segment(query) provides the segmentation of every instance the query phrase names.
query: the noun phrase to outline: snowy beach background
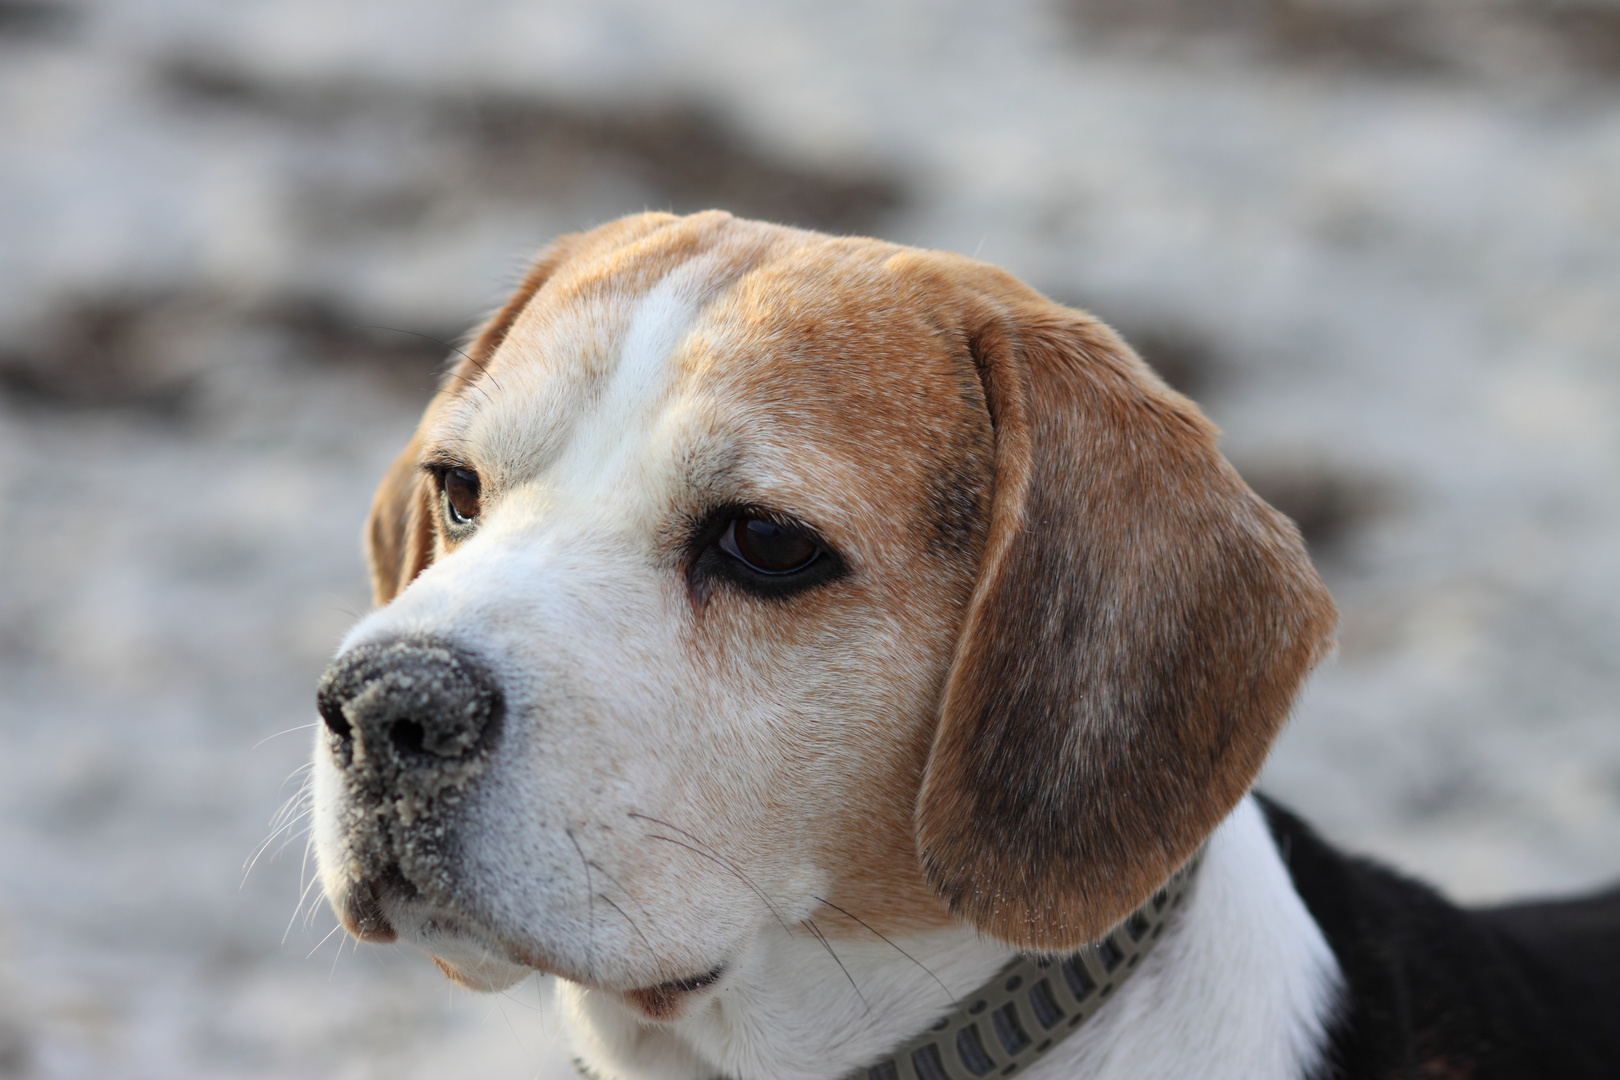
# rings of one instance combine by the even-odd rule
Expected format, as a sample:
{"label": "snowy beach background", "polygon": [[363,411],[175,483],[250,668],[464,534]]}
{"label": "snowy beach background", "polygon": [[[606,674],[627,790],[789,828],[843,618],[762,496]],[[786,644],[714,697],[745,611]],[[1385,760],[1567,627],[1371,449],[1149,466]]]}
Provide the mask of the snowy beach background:
{"label": "snowy beach background", "polygon": [[497,301],[548,236],[644,208],[708,208],[976,254],[1113,323],[1225,428],[1227,452],[1262,493],[1300,520],[1343,611],[1341,652],[1312,682],[1262,781],[1343,845],[1377,854],[1472,901],[1585,887],[1620,878],[1620,5],[1612,0],[951,0],[697,2],[0,0],[0,1078],[555,1077],[568,1072],[538,985],[484,998],[453,989],[413,951],[346,945],[322,904],[300,906],[303,842],[296,822],[245,872],[307,759],[314,682],[342,631],[369,604],[357,537],[373,484],[413,426],[449,342]]}

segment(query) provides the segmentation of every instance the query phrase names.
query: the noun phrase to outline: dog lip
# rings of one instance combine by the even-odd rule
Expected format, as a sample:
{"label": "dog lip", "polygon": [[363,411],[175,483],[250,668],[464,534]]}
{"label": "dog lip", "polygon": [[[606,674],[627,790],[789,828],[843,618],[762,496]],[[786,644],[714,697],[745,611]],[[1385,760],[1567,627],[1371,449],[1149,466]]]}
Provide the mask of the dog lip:
{"label": "dog lip", "polygon": [[722,963],[705,972],[661,983],[651,987],[624,991],[623,997],[642,1012],[648,1019],[655,1021],[671,1021],[679,1018],[690,995],[698,993],[715,985],[726,974],[727,964]]}
{"label": "dog lip", "polygon": [[459,965],[458,954],[469,947],[477,954],[545,974],[558,974],[557,966],[543,951],[519,938],[515,939],[477,915],[457,907],[448,907],[428,902],[418,894],[406,896],[397,893],[392,896],[391,914],[398,938],[430,953],[442,967],[446,963]]}
{"label": "dog lip", "polygon": [[335,905],[341,923],[357,940],[379,944],[388,944],[397,940],[398,933],[385,914],[382,893],[384,887],[375,882],[361,882],[353,886],[344,897],[341,904]]}
{"label": "dog lip", "polygon": [[471,942],[481,951],[492,951],[511,964],[545,972],[549,967],[530,950],[519,946],[480,919],[464,911],[429,903],[396,864],[389,864],[379,875],[353,883],[335,906],[342,924],[355,938],[369,943],[388,944],[404,939],[435,953],[451,942]]}
{"label": "dog lip", "polygon": [[646,992],[660,992],[689,993],[705,989],[717,982],[724,976],[727,966],[724,962],[702,973],[662,983],[650,988]]}

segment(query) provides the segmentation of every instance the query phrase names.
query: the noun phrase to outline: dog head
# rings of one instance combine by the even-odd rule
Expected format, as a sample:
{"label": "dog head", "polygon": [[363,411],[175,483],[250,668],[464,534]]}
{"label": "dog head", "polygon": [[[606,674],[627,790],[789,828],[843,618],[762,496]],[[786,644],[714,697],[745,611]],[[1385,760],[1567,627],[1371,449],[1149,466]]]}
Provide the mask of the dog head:
{"label": "dog head", "polygon": [[962,257],[704,215],[633,217],[554,243],[452,373],[377,494],[368,531],[377,610],[353,630],[323,682],[316,769],[317,849],[324,888],[346,926],[362,938],[415,940],[467,984],[498,987],[535,968],[620,994],[651,1018],[668,1017],[758,938],[831,907],[889,935],[963,923],[1020,949],[1057,952],[1097,938],[1158,887],[1244,795],[1305,674],[1327,649],[1335,613],[1291,523],[1257,499],[1217,451],[1215,429],[1097,320],[1049,302],[1002,271]]}

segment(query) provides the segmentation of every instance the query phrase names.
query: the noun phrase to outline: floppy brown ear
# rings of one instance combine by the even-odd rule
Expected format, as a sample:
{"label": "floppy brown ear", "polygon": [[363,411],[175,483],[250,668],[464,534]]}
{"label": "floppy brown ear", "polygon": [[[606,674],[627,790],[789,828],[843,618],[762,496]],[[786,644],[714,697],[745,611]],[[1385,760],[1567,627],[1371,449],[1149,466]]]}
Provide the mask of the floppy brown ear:
{"label": "floppy brown ear", "polygon": [[420,440],[414,437],[390,466],[374,495],[365,530],[367,560],[370,570],[374,603],[379,607],[388,603],[431,563],[434,553],[434,539],[432,528],[432,482],[419,466]]}
{"label": "floppy brown ear", "polygon": [[1216,431],[1191,402],[1167,388],[1105,325],[1028,293],[984,301],[967,334],[985,389],[996,439],[994,495],[985,555],[950,673],[916,811],[919,848],[928,879],[955,914],[988,935],[1030,951],[1064,951],[1100,937],[1155,891],[1232,809],[1252,783],[1304,675],[1328,649],[1337,615],[1292,523],[1254,495],[1216,449]]}
{"label": "floppy brown ear", "polygon": [[[387,604],[433,561],[435,550],[432,517],[433,483],[421,468],[419,435],[411,440],[389,468],[374,496],[365,531],[365,544],[376,606]],[[524,308],[563,262],[578,249],[582,236],[568,233],[549,244],[533,263],[516,291],[476,334],[459,362],[446,373],[438,393],[425,409],[423,425],[447,402],[461,393],[478,378]]]}

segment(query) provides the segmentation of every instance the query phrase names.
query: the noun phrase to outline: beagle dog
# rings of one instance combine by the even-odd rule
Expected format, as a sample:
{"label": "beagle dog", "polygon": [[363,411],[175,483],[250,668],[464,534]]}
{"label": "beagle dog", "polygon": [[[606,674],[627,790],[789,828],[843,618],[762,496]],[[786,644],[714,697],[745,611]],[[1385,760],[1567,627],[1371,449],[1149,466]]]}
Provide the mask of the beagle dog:
{"label": "beagle dog", "polygon": [[931,1080],[1024,1074],[1037,1078],[1253,1080],[1334,1076],[1451,1078],[1620,1076],[1620,899],[1466,914],[1419,886],[1339,854],[1250,788],[1303,678],[1330,648],[1337,615],[1292,523],[1256,497],[1217,450],[1214,427],[1098,320],[1050,302],[1003,271],[964,257],[706,214],[634,216],[552,243],[454,368],[376,495],[367,534],[377,609],[350,632],[318,690],[315,844],[324,891],[347,930],[364,941],[416,943],[462,986],[501,989],[535,972],[554,975],[582,1074],[607,1080]]}

